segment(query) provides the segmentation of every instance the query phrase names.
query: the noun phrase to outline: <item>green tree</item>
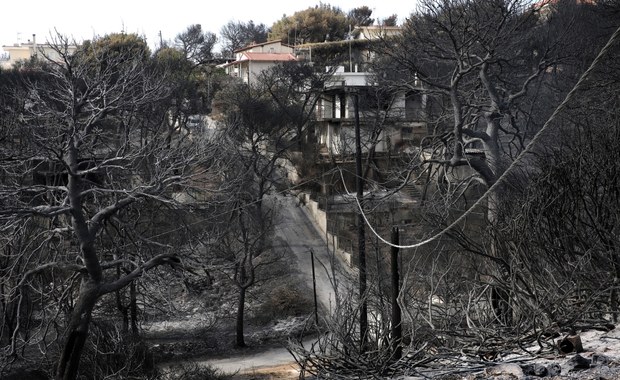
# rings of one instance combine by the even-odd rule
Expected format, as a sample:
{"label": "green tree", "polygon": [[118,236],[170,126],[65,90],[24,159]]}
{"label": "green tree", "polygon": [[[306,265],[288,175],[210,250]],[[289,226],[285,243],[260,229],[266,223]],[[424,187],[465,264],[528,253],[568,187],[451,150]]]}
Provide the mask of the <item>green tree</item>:
{"label": "green tree", "polygon": [[225,57],[233,57],[233,54],[236,50],[254,43],[259,43],[266,42],[268,37],[268,30],[264,24],[256,24],[251,20],[247,22],[235,21],[230,21],[221,28],[220,34],[223,41],[222,55]]}
{"label": "green tree", "polygon": [[326,4],[320,3],[319,5],[297,12],[290,16],[284,16],[272,25],[270,35],[270,40],[279,40],[292,45],[314,42],[334,41],[345,40],[349,27],[347,16],[340,8]]}
{"label": "green tree", "polygon": [[212,98],[219,85],[220,70],[216,69],[215,64],[212,60],[213,56],[213,49],[216,39],[214,34],[207,32],[203,33],[200,25],[192,25],[176,37],[174,46],[163,46],[155,52],[154,59],[159,68],[167,73],[167,80],[170,91],[166,106],[168,117],[166,121],[169,139],[176,133],[182,131],[189,133],[187,126],[191,115],[203,115],[210,112]]}
{"label": "green tree", "polygon": [[387,17],[379,21],[379,24],[383,26],[393,27],[397,26],[398,15],[397,14],[393,14],[393,15]]}
{"label": "green tree", "polygon": [[374,19],[372,17],[372,10],[367,6],[360,6],[349,11],[347,15],[348,20],[349,24],[353,27],[366,26],[372,25],[374,23]]}
{"label": "green tree", "polygon": [[177,35],[175,39],[175,47],[181,50],[188,61],[189,60],[193,65],[200,66],[209,63],[213,58],[213,48],[217,41],[217,36],[211,32],[203,32],[201,24],[194,24],[189,26],[186,30]]}
{"label": "green tree", "polygon": [[88,57],[94,61],[99,60],[101,64],[104,64],[106,59],[114,60],[119,56],[130,55],[143,62],[149,61],[151,54],[150,48],[144,39],[135,33],[128,34],[124,33],[113,33],[98,38],[94,40],[87,40],[82,44],[82,48]]}

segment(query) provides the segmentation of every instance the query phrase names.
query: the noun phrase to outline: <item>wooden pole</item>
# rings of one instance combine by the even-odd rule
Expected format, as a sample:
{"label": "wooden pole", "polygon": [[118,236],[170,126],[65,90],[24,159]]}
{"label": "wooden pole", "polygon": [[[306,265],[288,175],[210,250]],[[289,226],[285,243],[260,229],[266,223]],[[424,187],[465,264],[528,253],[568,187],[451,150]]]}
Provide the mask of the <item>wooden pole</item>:
{"label": "wooden pole", "polygon": [[316,281],[315,268],[314,259],[314,255],[313,250],[310,250],[311,255],[312,271],[313,288],[314,302],[314,307],[315,321],[318,326],[319,321],[318,316],[318,305],[317,298]]}
{"label": "wooden pole", "polygon": [[[391,298],[391,306],[392,316],[391,327],[393,358],[398,361],[402,356],[402,349],[401,345],[402,337],[402,325],[400,304],[398,304],[398,295],[400,290],[399,267],[398,255],[399,251],[399,247],[392,246],[390,258],[391,270],[392,289]],[[399,245],[399,231],[397,227],[392,228],[391,240],[392,244]]]}

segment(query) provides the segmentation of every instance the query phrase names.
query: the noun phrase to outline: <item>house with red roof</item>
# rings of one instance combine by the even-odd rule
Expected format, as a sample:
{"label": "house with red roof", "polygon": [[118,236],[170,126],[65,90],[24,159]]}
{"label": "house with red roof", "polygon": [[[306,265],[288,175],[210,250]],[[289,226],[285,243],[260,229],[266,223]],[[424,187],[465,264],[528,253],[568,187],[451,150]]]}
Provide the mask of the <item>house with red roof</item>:
{"label": "house with red roof", "polygon": [[246,83],[252,84],[261,72],[281,62],[297,61],[293,53],[294,50],[292,46],[284,44],[279,41],[270,41],[262,43],[250,45],[235,51],[235,61],[221,65],[225,70],[228,75],[241,78]]}

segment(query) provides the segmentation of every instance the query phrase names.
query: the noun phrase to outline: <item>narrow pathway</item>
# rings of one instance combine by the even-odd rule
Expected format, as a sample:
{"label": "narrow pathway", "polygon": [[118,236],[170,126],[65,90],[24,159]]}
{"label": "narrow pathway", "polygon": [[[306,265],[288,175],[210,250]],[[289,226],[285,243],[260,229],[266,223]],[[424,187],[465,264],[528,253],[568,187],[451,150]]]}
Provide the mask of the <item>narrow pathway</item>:
{"label": "narrow pathway", "polygon": [[[310,219],[306,211],[299,204],[299,200],[293,196],[277,195],[272,195],[265,200],[265,204],[277,210],[276,237],[285,242],[291,257],[295,262],[301,278],[308,285],[309,289],[313,289],[312,265],[311,252],[315,253],[314,257],[317,299],[319,306],[319,313],[329,312],[335,303],[335,296],[332,278],[334,273],[339,273],[346,267],[340,258],[331,254],[320,231]],[[225,358],[209,360],[199,363],[209,365],[226,373],[246,373],[262,368],[282,367],[295,373],[296,363],[286,347],[276,347],[260,352],[256,352]],[[310,338],[303,345],[310,346],[314,339]],[[290,378],[298,378],[293,373]]]}
{"label": "narrow pathway", "polygon": [[312,251],[314,254],[314,264],[318,302],[322,306],[324,311],[330,311],[335,302],[333,278],[335,274],[341,272],[344,266],[338,256],[334,256],[328,249],[322,232],[315,225],[296,197],[290,196],[275,195],[269,198],[278,213],[278,222],[276,226],[276,236],[286,242],[290,250],[290,254],[295,256],[297,267],[304,282],[309,285],[310,289],[313,289],[312,266]]}
{"label": "narrow pathway", "polygon": [[[231,357],[210,360],[205,363],[225,373],[231,374],[238,373],[247,373],[255,370],[267,368],[273,368],[278,367],[280,370],[290,372],[293,378],[298,378],[298,367],[289,351],[284,347],[275,347],[259,352],[255,352],[245,355],[239,355]],[[308,347],[313,343],[314,339],[310,338],[304,341],[304,346]]]}

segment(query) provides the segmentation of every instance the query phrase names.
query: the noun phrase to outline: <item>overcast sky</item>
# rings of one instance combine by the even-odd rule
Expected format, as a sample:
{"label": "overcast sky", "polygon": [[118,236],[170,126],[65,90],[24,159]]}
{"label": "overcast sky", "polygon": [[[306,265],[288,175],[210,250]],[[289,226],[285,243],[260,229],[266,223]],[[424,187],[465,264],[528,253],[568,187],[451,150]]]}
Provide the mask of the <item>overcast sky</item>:
{"label": "overcast sky", "polygon": [[[291,15],[296,12],[319,4],[319,1],[299,0],[223,0],[216,1],[198,0],[147,1],[143,0],[113,0],[95,1],[73,0],[32,0],[22,1],[11,0],[2,2],[0,9],[0,45],[11,45],[18,42],[28,42],[34,33],[38,42],[45,42],[56,28],[63,35],[71,36],[79,41],[110,33],[124,31],[141,35],[146,37],[149,45],[154,46],[159,39],[160,30],[164,40],[173,40],[175,36],[193,24],[201,24],[204,30],[219,34],[221,27],[229,21],[253,21],[257,24],[263,23],[268,27],[285,15]],[[334,0],[323,2],[340,8],[346,12],[356,7],[365,5],[372,9],[374,18],[382,19],[397,13],[400,24],[415,9],[415,0]]]}

